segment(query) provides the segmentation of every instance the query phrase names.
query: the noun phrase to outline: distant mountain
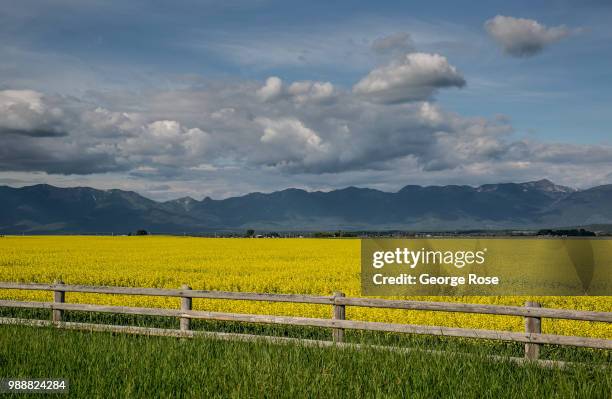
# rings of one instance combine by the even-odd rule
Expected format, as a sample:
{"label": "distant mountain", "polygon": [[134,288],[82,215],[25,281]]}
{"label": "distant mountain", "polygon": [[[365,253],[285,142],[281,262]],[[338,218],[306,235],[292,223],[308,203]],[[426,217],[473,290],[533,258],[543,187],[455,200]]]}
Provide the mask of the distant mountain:
{"label": "distant mountain", "polygon": [[364,188],[351,187],[327,192],[290,189],[269,193],[252,193],[239,197],[216,200],[207,197],[200,201],[187,197],[165,202],[156,202],[133,192],[118,190],[99,190],[87,187],[61,188],[48,185],[38,185],[20,188],[0,186],[0,233],[125,233],[141,229],[159,233],[191,233],[249,229],[289,231],[339,230],[424,230],[515,229],[612,224],[612,184],[581,190],[557,185],[547,180],[530,182],[518,183],[489,184],[476,187],[455,185],[426,187],[409,185],[394,193]]}
{"label": "distant mountain", "polygon": [[85,187],[67,188],[60,188],[48,185],[36,185],[20,188],[0,187],[0,232],[9,233],[24,233],[93,232],[127,232],[145,226],[151,229],[159,230],[178,231],[182,225],[192,224],[192,218],[185,213],[174,212],[158,203],[132,192],[117,190],[99,190]]}

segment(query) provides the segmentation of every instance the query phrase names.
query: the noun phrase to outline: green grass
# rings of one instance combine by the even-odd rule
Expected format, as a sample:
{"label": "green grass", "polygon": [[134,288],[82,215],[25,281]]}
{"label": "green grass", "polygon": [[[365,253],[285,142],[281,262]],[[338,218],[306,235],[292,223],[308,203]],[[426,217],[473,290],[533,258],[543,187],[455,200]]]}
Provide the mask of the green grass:
{"label": "green grass", "polygon": [[[497,355],[519,357],[524,357],[524,344],[519,343],[465,338],[447,337],[369,331],[345,330],[345,341],[351,343],[367,344],[449,351],[465,353],[480,353],[484,355]],[[286,337],[316,340],[331,340],[331,329],[299,326],[258,324],[235,322],[200,320],[194,319],[191,323],[191,329],[196,330]],[[64,321],[73,322],[178,329],[180,324],[177,318],[73,311],[64,312]],[[606,364],[612,367],[612,351],[550,345],[542,345],[540,355],[542,359]],[[10,317],[45,320],[51,320],[51,310],[37,309],[0,308],[0,317]]]}
{"label": "green grass", "polygon": [[549,397],[608,398],[612,388],[612,375],[609,368],[575,367],[560,369],[546,369],[533,365],[520,366],[509,362],[495,362],[481,356],[434,355],[421,352],[395,353],[386,351],[304,347],[299,345],[281,345],[258,342],[229,342],[203,338],[183,339],[69,331],[56,329],[19,326],[0,326],[0,377],[67,378],[70,383],[70,396],[91,398],[128,397],[289,397],[399,397],[422,398],[442,397],[495,398]]}

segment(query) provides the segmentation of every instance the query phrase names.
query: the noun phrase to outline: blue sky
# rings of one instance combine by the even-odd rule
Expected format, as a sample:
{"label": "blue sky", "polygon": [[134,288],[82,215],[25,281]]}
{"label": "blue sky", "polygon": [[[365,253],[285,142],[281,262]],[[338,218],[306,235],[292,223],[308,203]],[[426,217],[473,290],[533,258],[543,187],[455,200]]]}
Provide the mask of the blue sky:
{"label": "blue sky", "polygon": [[[564,184],[585,185],[612,183],[612,136],[610,132],[612,95],[611,4],[605,1],[476,1],[462,4],[446,1],[425,2],[157,1],[27,1],[1,3],[0,20],[0,90],[4,90],[4,124],[0,129],[6,152],[0,152],[0,182],[17,185],[39,182],[129,187],[159,199],[183,195],[224,197],[254,190],[265,191],[295,185],[309,189],[328,189],[351,184],[394,190],[405,184],[481,183],[547,177]],[[255,95],[271,76],[283,85],[275,99]],[[138,140],[168,139],[174,133],[175,139],[145,153],[134,147]],[[414,122],[431,108],[445,114],[426,126]],[[185,141],[193,140],[201,150],[186,163]],[[113,123],[92,122],[90,113],[100,109]],[[344,153],[342,129],[348,129],[352,148]],[[386,79],[398,79],[383,93],[374,88]],[[373,115],[359,126],[348,126],[359,115]],[[396,150],[371,149],[373,142],[387,143]],[[470,142],[483,146],[478,152],[465,150]],[[225,109],[227,119],[222,123],[213,118]],[[413,70],[421,61],[435,70]],[[534,159],[534,154],[549,154],[545,159]],[[311,82],[307,85],[290,87],[294,82]],[[15,153],[32,161],[20,162]],[[296,151],[306,144],[309,151]],[[22,105],[29,113],[18,112]]]}

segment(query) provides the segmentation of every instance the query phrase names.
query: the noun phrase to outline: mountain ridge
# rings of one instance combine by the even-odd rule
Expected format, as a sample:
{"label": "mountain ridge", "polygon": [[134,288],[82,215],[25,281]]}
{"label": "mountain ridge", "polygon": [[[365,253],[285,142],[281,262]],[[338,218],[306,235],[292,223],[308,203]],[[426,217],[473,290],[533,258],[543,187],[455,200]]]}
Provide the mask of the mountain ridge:
{"label": "mountain ridge", "polygon": [[294,187],[268,193],[254,192],[240,196],[221,199],[183,197],[166,201],[155,201],[132,191],[116,189],[101,190],[89,187],[62,188],[46,184],[40,184],[16,188],[0,185],[0,232],[5,234],[20,233],[96,233],[125,232],[143,229],[163,233],[199,233],[253,228],[263,230],[302,231],[327,230],[453,230],[561,227],[575,225],[612,224],[612,183],[581,190],[555,184],[549,180],[542,179],[520,183],[485,184],[476,187],[465,185],[429,186],[407,185],[395,192],[387,192],[376,189],[352,186],[330,191],[308,191]]}

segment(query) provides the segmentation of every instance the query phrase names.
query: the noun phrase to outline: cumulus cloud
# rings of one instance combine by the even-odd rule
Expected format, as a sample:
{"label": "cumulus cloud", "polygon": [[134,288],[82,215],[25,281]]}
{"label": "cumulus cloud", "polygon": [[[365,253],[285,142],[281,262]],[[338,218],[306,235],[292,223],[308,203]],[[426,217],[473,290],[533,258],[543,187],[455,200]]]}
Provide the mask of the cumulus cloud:
{"label": "cumulus cloud", "polygon": [[186,128],[176,121],[172,120],[158,120],[140,128],[141,131],[117,145],[121,156],[138,164],[151,164],[177,166],[187,163],[193,163],[207,152],[209,135],[205,132],[198,128]]}
{"label": "cumulus cloud", "polygon": [[265,83],[265,85],[258,89],[257,94],[262,101],[270,101],[278,98],[282,95],[283,91],[282,79],[273,76],[268,78]]}
{"label": "cumulus cloud", "polygon": [[0,92],[0,132],[14,134],[38,137],[53,136],[60,136],[65,134],[64,127],[66,120],[69,117],[63,113],[62,109],[45,100],[42,93],[30,90],[5,90]]}
{"label": "cumulus cloud", "polygon": [[373,70],[353,87],[353,92],[377,102],[386,103],[397,103],[415,101],[429,100],[438,89],[449,87],[463,87],[466,83],[463,77],[454,66],[450,65],[446,58],[438,54],[418,53],[410,53],[399,59],[393,61],[388,65],[377,68]]}
{"label": "cumulus cloud", "polygon": [[305,81],[297,81],[292,83],[286,88],[281,79],[277,77],[269,77],[263,86],[255,92],[259,99],[265,102],[271,102],[283,98],[287,98],[297,103],[302,104],[310,101],[317,102],[324,102],[332,100],[335,94],[334,86],[329,82]]}
{"label": "cumulus cloud", "polygon": [[322,141],[321,137],[313,130],[305,126],[302,121],[295,118],[282,118],[278,119],[262,118],[256,118],[255,122],[259,124],[263,129],[263,134],[259,140],[266,146],[259,155],[262,158],[258,161],[271,165],[278,165],[286,167],[291,167],[296,164],[306,166],[310,163],[317,160],[322,153],[328,148]]}
{"label": "cumulus cloud", "polygon": [[375,39],[371,45],[372,50],[378,54],[407,53],[414,50],[414,44],[410,35],[410,34],[403,32],[397,33]]}
{"label": "cumulus cloud", "polygon": [[486,30],[489,34],[502,48],[505,53],[511,56],[518,57],[528,57],[533,56],[541,52],[545,47],[579,31],[573,30],[563,25],[552,27],[548,27],[535,20],[498,15],[493,18],[486,21],[484,25]]}
{"label": "cumulus cloud", "polygon": [[304,126],[302,122],[296,119],[290,118],[285,118],[278,120],[274,120],[267,118],[257,118],[256,121],[264,127],[264,133],[260,140],[264,143],[271,143],[288,141],[291,144],[303,145],[308,148],[319,148],[321,141],[320,137],[312,130]]}
{"label": "cumulus cloud", "polygon": [[[550,177],[564,177],[559,183],[570,183],[573,176],[581,176],[582,181],[604,181],[604,171],[612,169],[612,146],[565,144],[513,139],[513,129],[508,119],[464,117],[429,101],[382,102],[323,82],[299,81],[281,83],[282,91],[274,101],[262,101],[259,92],[263,86],[255,82],[234,82],[203,88],[150,93],[146,96],[125,93],[113,95],[113,110],[74,98],[50,97],[38,92],[0,92],[2,100],[1,126],[20,127],[22,134],[0,129],[0,173],[44,172],[53,175],[88,175],[110,173],[150,182],[198,181],[204,175],[207,182],[215,181],[217,193],[229,182],[241,186],[226,189],[231,192],[294,186],[321,188],[321,174],[331,186],[359,185],[393,184],[434,181],[443,182],[451,178],[464,182],[538,178],[542,170],[556,170]],[[431,91],[431,79],[419,79],[419,74],[411,70],[410,85],[418,87],[417,82],[426,82]],[[37,135],[32,132],[51,125],[63,134]]]}
{"label": "cumulus cloud", "polygon": [[110,136],[114,135],[119,136],[127,134],[142,125],[141,117],[138,114],[129,112],[114,112],[102,107],[97,107],[92,110],[88,109],[84,109],[80,118],[82,126],[87,126],[92,130],[101,134]]}
{"label": "cumulus cloud", "polygon": [[288,89],[288,94],[293,97],[294,100],[299,103],[304,103],[308,101],[323,102],[333,99],[334,93],[334,86],[329,82],[322,82],[300,81],[291,84]]}
{"label": "cumulus cloud", "polygon": [[[86,174],[122,170],[114,155],[103,142],[94,142],[81,122],[82,115],[77,101],[53,96],[46,96],[42,93],[30,90],[0,90],[0,170],[23,171],[45,171],[51,173],[81,173]],[[79,134],[82,139],[78,139]]]}

